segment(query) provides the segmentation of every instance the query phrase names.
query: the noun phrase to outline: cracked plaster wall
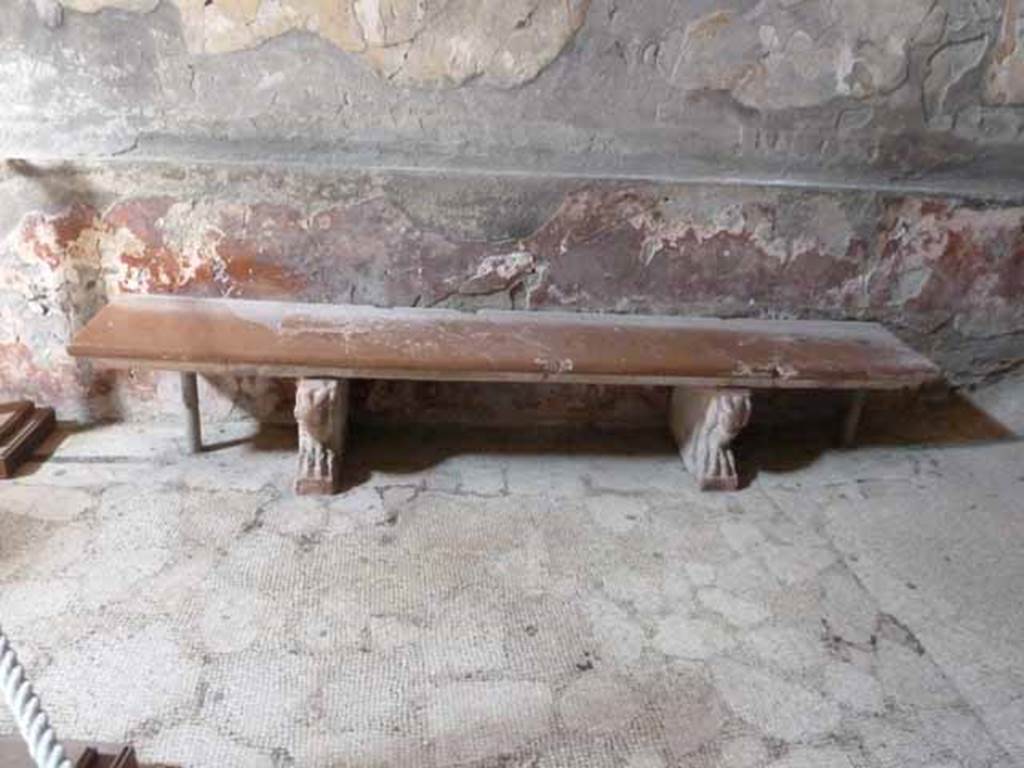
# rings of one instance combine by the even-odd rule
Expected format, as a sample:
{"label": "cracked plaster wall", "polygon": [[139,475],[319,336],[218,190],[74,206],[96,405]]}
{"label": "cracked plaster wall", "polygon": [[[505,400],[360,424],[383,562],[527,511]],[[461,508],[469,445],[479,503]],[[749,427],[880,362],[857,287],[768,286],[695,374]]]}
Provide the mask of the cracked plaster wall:
{"label": "cracked plaster wall", "polygon": [[9,158],[129,156],[136,160],[278,161],[384,167],[421,167],[669,178],[755,179],[832,184],[909,185],[956,193],[1020,195],[1024,90],[1021,0],[806,0],[650,0],[628,3],[615,0],[353,0],[344,3],[302,0],[65,0],[0,0],[6,22],[0,29],[0,81],[6,109],[0,113],[0,146]]}
{"label": "cracked plaster wall", "polygon": [[[65,342],[108,298],[121,293],[165,293],[384,305],[879,320],[940,363],[955,383],[967,382],[1012,368],[1024,360],[1024,304],[1020,300],[1024,260],[1024,205],[850,191],[838,192],[602,181],[352,172],[282,172],[200,166],[41,167],[10,163],[0,186],[0,383],[0,396],[31,395],[56,403],[66,418],[174,415],[180,409],[175,377],[96,371],[65,356]],[[640,389],[380,384],[359,388],[361,409],[371,414],[450,414],[488,422],[531,411],[541,420],[566,417],[610,423],[648,421],[664,406],[663,393]],[[267,418],[285,409],[290,395],[285,384],[247,379],[209,384],[211,415],[229,416],[233,404]]]}
{"label": "cracked plaster wall", "polygon": [[[48,397],[69,417],[146,416],[177,411],[177,392],[158,376],[114,377],[75,364],[62,353],[69,334],[117,292],[167,292],[340,302],[879,319],[945,366],[954,382],[974,381],[1019,366],[1022,353],[1024,157],[1024,0],[684,0],[447,0],[281,0],[0,0],[0,147],[8,161],[0,181],[0,391]],[[506,410],[632,420],[663,404],[652,392],[507,388]],[[458,410],[460,402],[497,417],[503,406],[474,388],[376,385],[359,394],[368,411]],[[275,383],[215,382],[214,411],[227,416],[235,403],[267,415],[289,394]]]}
{"label": "cracked plaster wall", "polygon": [[[294,30],[314,32],[344,51],[361,56],[383,77],[400,83],[458,85],[478,76],[498,86],[509,87],[531,80],[553,59],[581,25],[590,0],[285,0],[276,3],[259,0],[172,0],[180,16],[182,36],[189,53],[216,54],[255,48],[264,42]],[[161,0],[61,0],[59,6],[89,14],[112,8],[145,14],[155,9]],[[51,26],[58,26],[62,15],[54,0],[42,3],[43,15]]]}

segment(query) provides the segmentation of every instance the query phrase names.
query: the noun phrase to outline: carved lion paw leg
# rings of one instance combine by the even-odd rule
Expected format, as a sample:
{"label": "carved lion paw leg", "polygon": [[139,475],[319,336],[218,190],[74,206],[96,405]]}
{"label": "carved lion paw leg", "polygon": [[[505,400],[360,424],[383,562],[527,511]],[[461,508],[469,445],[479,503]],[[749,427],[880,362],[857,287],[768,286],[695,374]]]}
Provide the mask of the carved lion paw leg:
{"label": "carved lion paw leg", "polygon": [[693,474],[702,490],[737,490],[739,481],[734,455],[729,445],[749,421],[751,410],[751,399],[749,390],[719,390],[677,387],[673,391],[671,400],[670,425],[685,466]]}
{"label": "carved lion paw leg", "polygon": [[347,380],[327,379],[300,379],[297,383],[294,413],[299,431],[298,473],[295,483],[295,491],[299,494],[331,494],[339,490],[341,474],[340,470],[347,424],[349,384]]}

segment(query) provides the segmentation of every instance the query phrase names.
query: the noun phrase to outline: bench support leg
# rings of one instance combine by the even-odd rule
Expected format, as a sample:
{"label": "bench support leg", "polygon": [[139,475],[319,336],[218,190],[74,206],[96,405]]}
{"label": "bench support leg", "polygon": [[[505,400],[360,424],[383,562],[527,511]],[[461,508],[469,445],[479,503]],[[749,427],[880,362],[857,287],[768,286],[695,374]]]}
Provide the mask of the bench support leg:
{"label": "bench support leg", "polygon": [[349,385],[348,380],[330,379],[300,379],[297,383],[294,414],[298,425],[299,437],[298,471],[295,486],[296,493],[303,495],[336,493],[340,485],[340,468],[347,426]]}
{"label": "bench support leg", "polygon": [[198,395],[197,374],[193,372],[183,372],[180,376],[182,395],[186,411],[186,434],[188,450],[194,454],[202,452],[202,437]]}
{"label": "bench support leg", "polygon": [[684,465],[695,478],[701,490],[737,490],[739,481],[734,455],[728,446],[749,421],[751,410],[750,390],[723,390],[675,387],[671,399],[670,424]]}
{"label": "bench support leg", "polygon": [[840,445],[844,448],[852,448],[856,441],[857,433],[867,394],[865,390],[854,390],[850,395],[850,400],[843,418],[842,431],[840,437]]}

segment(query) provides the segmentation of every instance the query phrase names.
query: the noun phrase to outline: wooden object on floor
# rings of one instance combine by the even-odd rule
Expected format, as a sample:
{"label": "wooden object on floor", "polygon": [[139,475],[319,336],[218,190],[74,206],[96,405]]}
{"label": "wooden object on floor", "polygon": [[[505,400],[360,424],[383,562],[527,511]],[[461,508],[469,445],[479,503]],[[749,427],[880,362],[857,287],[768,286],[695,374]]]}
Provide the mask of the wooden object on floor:
{"label": "wooden object on floor", "polygon": [[48,407],[38,408],[28,401],[19,401],[0,405],[0,478],[12,477],[19,465],[29,458],[34,450],[52,431],[56,423],[54,410]]}
{"label": "wooden object on floor", "polygon": [[[170,766],[142,766],[138,761],[133,747],[124,745],[73,741],[61,741],[73,768],[170,768]],[[0,738],[0,768],[33,768],[34,764],[22,739],[17,736]]]}
{"label": "wooden object on floor", "polygon": [[85,747],[74,764],[75,768],[140,768],[133,747],[129,746],[99,745]]}
{"label": "wooden object on floor", "polygon": [[33,402],[25,400],[6,403],[0,403],[0,445],[6,442],[10,435],[21,426],[34,409]]}
{"label": "wooden object on floor", "polygon": [[[329,492],[337,487],[336,471],[341,451],[336,432],[343,429],[340,401],[347,399],[346,381],[353,378],[425,380],[548,382],[646,385],[695,388],[693,398],[680,393],[669,422],[680,440],[680,453],[703,488],[736,488],[735,460],[727,446],[749,416],[749,389],[839,389],[853,392],[914,387],[940,379],[938,368],[878,324],[855,322],[741,320],[586,313],[491,311],[465,312],[437,309],[367,307],[159,296],[121,298],[106,306],[75,337],[68,352],[115,367],[146,367],[197,373],[281,377],[334,382],[330,411],[336,431],[322,432],[319,412],[298,400],[296,406],[311,418],[300,424],[300,471],[295,487],[301,492]],[[182,378],[190,422],[190,444],[195,448],[199,431],[192,378]],[[864,396],[855,394],[843,430],[844,442],[852,441]],[[299,385],[300,398],[311,397],[328,385]],[[734,396],[737,391],[748,392],[738,401]]]}

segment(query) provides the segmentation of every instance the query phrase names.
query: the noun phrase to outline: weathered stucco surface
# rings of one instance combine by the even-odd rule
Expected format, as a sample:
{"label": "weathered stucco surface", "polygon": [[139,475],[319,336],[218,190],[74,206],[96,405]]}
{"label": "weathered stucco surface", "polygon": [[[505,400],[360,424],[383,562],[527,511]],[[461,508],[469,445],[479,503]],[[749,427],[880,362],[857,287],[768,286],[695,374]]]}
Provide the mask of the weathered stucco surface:
{"label": "weathered stucco surface", "polygon": [[[151,415],[178,409],[173,378],[96,373],[64,356],[66,339],[105,301],[119,292],[163,292],[378,304],[879,319],[945,366],[955,382],[973,381],[1020,365],[1024,335],[1021,216],[1024,206],[1024,0],[643,0],[343,0],[0,0],[0,155],[10,159],[0,179],[0,391],[51,398],[64,416]],[[663,402],[651,392],[559,391],[527,387],[505,395],[514,408],[554,415],[558,408],[630,418]],[[376,385],[356,389],[366,409],[444,411],[471,402],[484,419],[502,405],[471,387]],[[220,381],[227,398],[204,398],[223,416],[236,404],[265,415],[289,396],[277,382]]]}
{"label": "weathered stucco surface", "polygon": [[989,103],[1000,105],[1024,105],[1024,12],[1022,12],[1020,0],[1005,0],[1005,6],[998,39],[987,74],[986,87],[986,95]]}
{"label": "weathered stucco surface", "polygon": [[[294,30],[315,32],[344,51],[363,55],[381,75],[398,82],[458,85],[479,76],[496,85],[511,86],[533,79],[556,55],[581,25],[590,0],[282,0],[173,0],[180,14],[183,38],[190,52],[216,54],[256,47],[268,40]],[[91,14],[109,7],[148,14],[161,0],[60,0],[62,7]]]}
{"label": "weathered stucco surface", "polygon": [[855,3],[796,3],[779,0],[766,0],[745,13],[719,9],[694,21],[669,41],[663,60],[667,77],[685,90],[711,89],[730,92],[740,103],[756,109],[777,109],[813,106],[841,96],[866,97],[893,91],[906,79],[911,46],[941,32],[944,10],[930,0],[909,0],[895,4],[888,0],[865,0]]}
{"label": "weathered stucco surface", "polygon": [[[103,302],[120,293],[164,293],[405,306],[501,307],[523,309],[880,320],[942,364],[956,382],[1011,368],[1024,358],[1024,206],[858,192],[831,192],[576,180],[550,181],[382,174],[306,174],[169,167],[42,169],[16,164],[0,186],[0,198],[9,210],[0,259],[3,291],[0,307],[0,395],[32,394],[56,402],[65,416],[130,414],[147,402],[163,413],[178,409],[175,387],[147,374],[131,377],[95,371],[66,357],[63,345]],[[287,387],[271,382],[218,382],[262,416],[271,413],[288,394]],[[380,385],[377,393],[362,391],[364,401],[407,408],[411,396],[396,385]],[[610,401],[603,390],[591,390],[570,408]],[[627,400],[613,416],[627,417],[638,405]],[[427,401],[444,402],[444,393],[422,395]],[[536,392],[538,408],[552,394]]]}
{"label": "weathered stucco surface", "polygon": [[684,180],[746,180],[925,188],[949,193],[1018,196],[1024,123],[1020,0],[805,0],[647,0],[641,3],[585,0],[346,0],[69,0],[62,22],[56,0],[0,0],[6,23],[0,31],[0,80],[7,109],[0,113],[0,151],[12,157],[132,157],[137,160],[263,162],[271,159],[328,166],[491,170]]}

